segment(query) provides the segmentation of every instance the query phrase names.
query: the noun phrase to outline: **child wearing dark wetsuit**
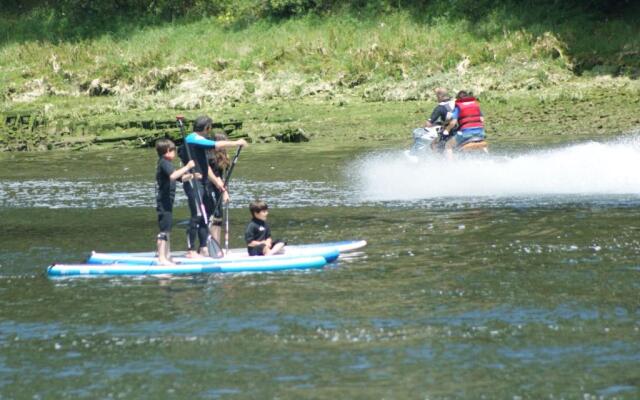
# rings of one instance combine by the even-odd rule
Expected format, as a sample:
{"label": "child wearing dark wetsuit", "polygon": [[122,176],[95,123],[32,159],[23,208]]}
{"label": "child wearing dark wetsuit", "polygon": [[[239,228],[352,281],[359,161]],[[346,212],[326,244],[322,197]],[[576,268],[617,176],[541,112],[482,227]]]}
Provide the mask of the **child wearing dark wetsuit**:
{"label": "child wearing dark wetsuit", "polygon": [[156,148],[159,158],[156,171],[156,209],[158,218],[159,232],[157,239],[158,263],[164,265],[171,264],[170,257],[170,233],[172,225],[172,210],[175,197],[176,185],[175,181],[181,177],[185,180],[192,178],[191,174],[186,174],[188,170],[194,166],[194,162],[190,161],[183,167],[175,171],[172,161],[176,155],[176,148],[174,143],[168,139],[161,139],[156,142]]}
{"label": "child wearing dark wetsuit", "polygon": [[270,228],[266,221],[268,214],[268,205],[263,201],[257,200],[250,203],[250,210],[252,215],[252,219],[247,226],[245,232],[245,240],[247,244],[248,254],[251,256],[259,256],[276,254],[284,247],[285,243],[278,241],[274,242],[271,236]]}

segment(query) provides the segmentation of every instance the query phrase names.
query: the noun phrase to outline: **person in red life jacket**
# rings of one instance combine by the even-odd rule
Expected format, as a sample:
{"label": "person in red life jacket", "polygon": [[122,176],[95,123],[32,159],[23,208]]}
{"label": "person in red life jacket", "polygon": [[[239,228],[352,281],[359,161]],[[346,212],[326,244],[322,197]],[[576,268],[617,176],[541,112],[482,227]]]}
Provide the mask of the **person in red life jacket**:
{"label": "person in red life jacket", "polygon": [[449,140],[445,147],[446,153],[450,159],[454,148],[463,146],[466,142],[473,141],[484,140],[485,136],[484,127],[484,120],[478,100],[472,94],[465,91],[459,91],[456,97],[456,105],[451,117],[451,120],[443,132],[443,135],[449,135],[452,129],[457,125],[458,130],[455,136],[455,140]]}
{"label": "person in red life jacket", "polygon": [[[436,88],[435,91],[436,97],[438,104],[433,110],[430,118],[426,122],[425,127],[429,128],[438,125],[445,127],[447,126],[451,119],[452,113],[455,107],[455,101],[451,99],[447,92],[447,90],[443,88]],[[431,144],[432,150],[441,152],[444,148],[446,142],[451,138],[455,136],[455,131],[451,130],[446,136],[440,134]]]}

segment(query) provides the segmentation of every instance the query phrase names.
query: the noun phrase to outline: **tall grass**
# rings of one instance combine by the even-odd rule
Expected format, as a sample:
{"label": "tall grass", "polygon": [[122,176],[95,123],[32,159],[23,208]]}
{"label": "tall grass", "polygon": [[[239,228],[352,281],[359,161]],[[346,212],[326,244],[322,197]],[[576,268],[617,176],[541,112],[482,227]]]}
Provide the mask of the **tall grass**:
{"label": "tall grass", "polygon": [[326,16],[311,13],[288,19],[261,19],[244,26],[226,14],[205,18],[156,25],[114,21],[115,31],[73,40],[54,40],[55,32],[43,32],[40,40],[18,40],[22,35],[28,38],[25,27],[33,22],[33,15],[50,19],[42,23],[55,28],[54,16],[43,11],[10,22],[0,33],[5,39],[0,46],[0,95],[6,107],[13,107],[16,101],[31,101],[30,92],[36,103],[62,97],[86,96],[91,83],[97,80],[109,90],[104,93],[123,97],[118,104],[125,106],[141,106],[135,96],[155,96],[145,101],[148,107],[176,105],[170,100],[190,90],[188,85],[178,91],[179,83],[193,80],[210,94],[191,93],[202,98],[184,107],[198,107],[208,101],[251,101],[261,97],[299,97],[327,91],[334,95],[344,92],[374,100],[403,100],[421,98],[435,86],[498,92],[502,91],[539,89],[567,81],[577,72],[636,74],[640,65],[640,28],[624,19],[593,24],[590,15],[572,15],[567,10],[550,19],[550,11],[527,3],[522,6],[496,7],[475,18],[452,18],[443,7],[441,16],[423,16],[408,10],[396,10],[384,15],[343,12]]}
{"label": "tall grass", "polygon": [[[265,22],[253,24],[241,30],[226,29],[218,24],[216,19],[208,19],[186,24],[169,24],[158,27],[146,27],[132,33],[126,38],[119,38],[108,34],[89,40],[56,43],[44,41],[6,44],[0,48],[0,68],[4,71],[22,71],[26,77],[39,76],[62,83],[56,75],[63,74],[86,78],[101,77],[108,80],[129,82],[153,69],[189,63],[197,67],[229,71],[230,75],[294,71],[312,77],[318,75],[334,78],[341,74],[362,74],[374,80],[403,77],[397,71],[418,75],[426,72],[449,71],[466,57],[475,65],[489,64],[499,66],[513,59],[530,59],[535,36],[513,32],[479,41],[464,20],[454,21],[437,20],[427,25],[416,23],[405,13],[400,12],[373,20],[361,20],[348,16],[326,19],[310,16],[276,24]],[[57,61],[58,69],[54,68],[52,59]],[[14,74],[11,79],[16,84]]]}

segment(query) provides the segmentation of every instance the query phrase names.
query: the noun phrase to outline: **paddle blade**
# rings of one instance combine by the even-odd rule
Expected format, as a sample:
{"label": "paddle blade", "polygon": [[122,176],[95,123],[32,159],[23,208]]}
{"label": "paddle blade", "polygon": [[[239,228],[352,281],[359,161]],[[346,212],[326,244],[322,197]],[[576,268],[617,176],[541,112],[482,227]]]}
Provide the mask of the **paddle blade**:
{"label": "paddle blade", "polygon": [[210,236],[207,239],[207,247],[209,254],[210,257],[215,258],[221,258],[225,255],[224,254],[220,245],[217,241]]}

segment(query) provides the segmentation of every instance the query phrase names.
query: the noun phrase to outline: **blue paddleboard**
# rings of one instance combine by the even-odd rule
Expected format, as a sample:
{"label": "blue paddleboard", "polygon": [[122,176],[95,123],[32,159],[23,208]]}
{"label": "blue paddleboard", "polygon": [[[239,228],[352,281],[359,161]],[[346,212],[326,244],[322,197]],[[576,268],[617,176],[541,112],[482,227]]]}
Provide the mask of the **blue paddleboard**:
{"label": "blue paddleboard", "polygon": [[[282,255],[292,256],[311,255],[324,255],[328,262],[335,261],[335,251],[342,253],[350,252],[365,247],[367,243],[365,240],[350,240],[346,241],[342,241],[318,243],[295,245],[288,245],[284,247]],[[106,253],[93,252],[89,257],[87,263],[104,263],[125,262],[129,260],[132,262],[136,262],[135,258],[141,257],[152,258],[156,257],[156,252],[128,252]],[[246,248],[238,248],[230,250],[224,259],[232,259],[248,257]],[[185,252],[179,251],[177,252],[172,252],[172,258],[184,258]]]}
{"label": "blue paddleboard", "polygon": [[[287,253],[268,256],[249,256],[246,251],[242,254],[232,253],[220,258],[203,257],[191,258],[176,256],[172,257],[174,263],[182,265],[198,265],[219,264],[223,265],[246,262],[254,263],[275,260],[275,261],[287,259],[316,256],[323,257],[328,262],[333,262],[338,258],[340,253],[335,249],[323,248],[317,249],[308,249]],[[129,253],[101,253],[93,252],[87,260],[87,264],[123,264],[146,265],[158,265],[158,258],[154,256],[145,256],[133,255]]]}
{"label": "blue paddleboard", "polygon": [[250,259],[238,260],[231,262],[213,262],[206,264],[179,264],[170,266],[158,265],[148,265],[120,263],[116,264],[53,264],[47,268],[48,277],[97,276],[118,276],[127,275],[131,276],[142,275],[156,275],[167,274],[176,275],[210,273],[266,272],[288,270],[296,270],[322,268],[327,262],[323,256],[305,256],[303,257],[284,257],[275,259],[262,257],[254,257]]}

